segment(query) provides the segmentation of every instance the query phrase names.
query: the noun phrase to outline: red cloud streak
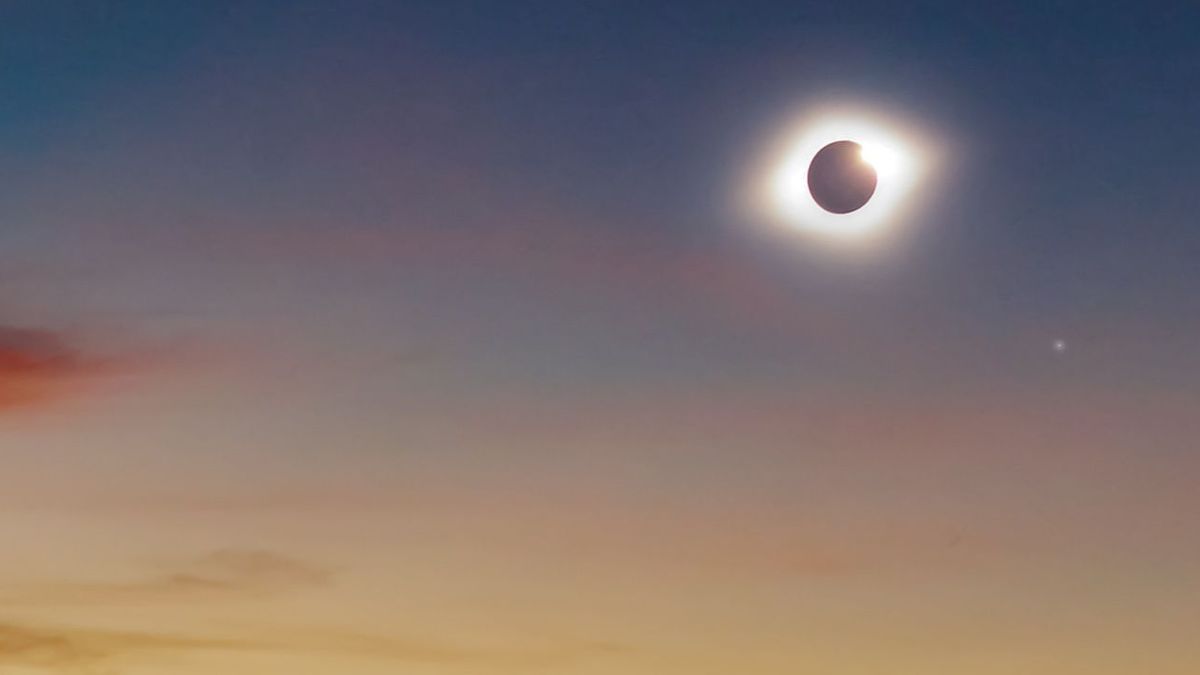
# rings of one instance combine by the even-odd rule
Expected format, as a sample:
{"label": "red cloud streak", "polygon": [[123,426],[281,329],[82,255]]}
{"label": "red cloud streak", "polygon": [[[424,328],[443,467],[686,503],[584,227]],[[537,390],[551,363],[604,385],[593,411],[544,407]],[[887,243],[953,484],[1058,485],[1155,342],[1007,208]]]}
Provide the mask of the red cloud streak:
{"label": "red cloud streak", "polygon": [[60,334],[47,330],[0,326],[0,414],[12,409],[54,401],[70,392],[85,378],[108,368],[110,363],[107,359],[87,355],[72,345]]}

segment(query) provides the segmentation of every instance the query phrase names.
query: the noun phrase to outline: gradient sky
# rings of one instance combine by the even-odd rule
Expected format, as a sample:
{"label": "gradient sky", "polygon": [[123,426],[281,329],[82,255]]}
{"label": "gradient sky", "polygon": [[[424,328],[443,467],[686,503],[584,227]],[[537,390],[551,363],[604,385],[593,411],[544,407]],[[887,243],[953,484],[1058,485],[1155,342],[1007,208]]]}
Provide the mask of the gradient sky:
{"label": "gradient sky", "polygon": [[[69,1],[0,1],[0,673],[4,675],[331,675],[335,674],[828,675],[1190,675],[1200,670],[1200,188],[1200,9],[1194,2],[1114,3],[673,2]],[[840,253],[762,226],[732,207],[763,145],[810,107],[844,99],[915,122],[944,149],[946,163],[882,256]]]}

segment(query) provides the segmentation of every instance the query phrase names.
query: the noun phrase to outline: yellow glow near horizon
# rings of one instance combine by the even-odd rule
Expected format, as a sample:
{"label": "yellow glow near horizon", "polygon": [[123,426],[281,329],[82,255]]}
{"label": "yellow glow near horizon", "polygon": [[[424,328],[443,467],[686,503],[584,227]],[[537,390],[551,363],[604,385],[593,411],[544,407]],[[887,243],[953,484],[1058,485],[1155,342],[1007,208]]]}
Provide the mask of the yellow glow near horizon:
{"label": "yellow glow near horizon", "polygon": [[[806,119],[794,127],[772,150],[772,159],[756,179],[755,208],[770,219],[796,229],[841,240],[858,240],[877,233],[899,220],[903,208],[927,169],[927,157],[911,134],[901,133],[892,126],[868,116],[844,111],[836,111]],[[848,214],[834,214],[822,209],[812,197],[807,181],[808,168],[817,151],[830,143],[841,140],[854,141],[862,146],[862,159],[875,169],[878,181],[874,196],[861,208]]]}

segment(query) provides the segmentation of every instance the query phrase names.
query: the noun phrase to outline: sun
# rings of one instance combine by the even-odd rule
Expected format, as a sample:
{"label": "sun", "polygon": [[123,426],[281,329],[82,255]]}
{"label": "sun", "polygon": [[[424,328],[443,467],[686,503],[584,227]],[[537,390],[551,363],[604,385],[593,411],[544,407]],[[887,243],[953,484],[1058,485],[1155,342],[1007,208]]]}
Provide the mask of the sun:
{"label": "sun", "polygon": [[[756,176],[753,203],[760,215],[789,228],[839,241],[856,242],[875,237],[899,222],[928,169],[928,159],[916,134],[907,132],[879,117],[854,110],[838,109],[807,117],[791,127],[771,149],[770,158]],[[831,212],[817,202],[810,187],[810,167],[818,153],[828,146],[845,140],[861,146],[860,159],[873,170],[877,181],[873,194],[859,207],[847,212]]]}
{"label": "sun", "polygon": [[879,175],[891,178],[900,170],[904,168],[904,156],[894,147],[885,142],[876,142],[862,145],[861,157],[863,161],[871,165]]}

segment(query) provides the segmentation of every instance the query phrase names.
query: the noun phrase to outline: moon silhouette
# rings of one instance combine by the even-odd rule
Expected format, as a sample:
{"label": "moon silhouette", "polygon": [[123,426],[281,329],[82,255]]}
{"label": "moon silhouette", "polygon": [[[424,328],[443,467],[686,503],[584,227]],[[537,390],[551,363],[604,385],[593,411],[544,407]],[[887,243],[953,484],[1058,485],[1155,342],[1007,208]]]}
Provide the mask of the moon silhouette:
{"label": "moon silhouette", "polygon": [[859,143],[848,140],[839,140],[826,145],[812,158],[807,175],[808,187],[815,202],[826,211],[836,214],[847,214],[862,208],[874,195],[878,180],[876,169],[862,158],[862,147]]}

